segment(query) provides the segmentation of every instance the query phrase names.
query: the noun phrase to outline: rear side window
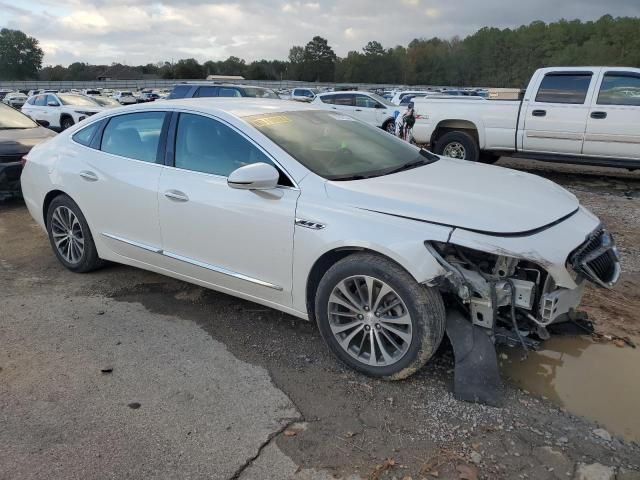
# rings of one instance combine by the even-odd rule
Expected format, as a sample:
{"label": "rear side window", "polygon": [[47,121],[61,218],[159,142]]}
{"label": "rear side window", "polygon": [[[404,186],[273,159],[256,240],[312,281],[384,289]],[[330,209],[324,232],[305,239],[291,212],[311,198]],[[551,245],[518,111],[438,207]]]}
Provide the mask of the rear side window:
{"label": "rear side window", "polygon": [[335,94],[334,105],[349,106],[354,106],[355,102],[354,95],[352,94],[337,94],[336,96]]}
{"label": "rear side window", "polygon": [[187,170],[224,176],[245,165],[261,162],[272,164],[271,160],[249,141],[231,128],[216,120],[198,115],[181,113],[179,118],[176,135],[175,156],[175,167]]}
{"label": "rear side window", "polygon": [[210,86],[203,86],[198,88],[194,96],[197,97],[214,97],[218,96],[217,89],[218,91],[218,87]]}
{"label": "rear side window", "polygon": [[34,105],[39,106],[45,106],[46,104],[46,95],[41,95],[37,97],[36,98],[34,104]]}
{"label": "rear side window", "polygon": [[101,143],[101,150],[108,153],[152,163],[156,162],[160,137],[165,116],[165,112],[145,112],[121,115],[111,118],[104,130]]}
{"label": "rear side window", "polygon": [[598,97],[597,104],[602,105],[617,105],[640,106],[640,74],[622,73],[615,73],[606,73],[603,79]]}
{"label": "rear side window", "polygon": [[188,85],[176,85],[169,96],[168,99],[176,99],[185,98],[192,86]]}
{"label": "rear side window", "polygon": [[242,96],[239,90],[234,88],[219,87],[218,94],[219,97],[240,97]]}
{"label": "rear side window", "polygon": [[552,73],[546,75],[542,81],[535,100],[536,102],[549,103],[578,104],[583,104],[589,87],[592,75],[591,73],[563,74],[556,74]]}
{"label": "rear side window", "polygon": [[375,108],[378,104],[378,102],[371,98],[367,96],[363,95],[356,95],[355,98],[356,102],[356,106],[366,108]]}
{"label": "rear side window", "polygon": [[91,141],[95,133],[98,129],[101,123],[102,122],[98,121],[84,128],[77,132],[72,136],[73,140],[82,145],[86,146],[90,146]]}

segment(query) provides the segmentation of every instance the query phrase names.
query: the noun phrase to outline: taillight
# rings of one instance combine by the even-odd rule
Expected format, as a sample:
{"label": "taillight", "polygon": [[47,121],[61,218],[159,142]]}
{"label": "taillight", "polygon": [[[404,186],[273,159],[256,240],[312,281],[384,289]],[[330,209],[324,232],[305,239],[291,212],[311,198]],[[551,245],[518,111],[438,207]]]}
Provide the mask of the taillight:
{"label": "taillight", "polygon": [[27,161],[27,157],[25,156],[23,156],[20,161],[20,162],[22,166],[23,169],[26,165]]}

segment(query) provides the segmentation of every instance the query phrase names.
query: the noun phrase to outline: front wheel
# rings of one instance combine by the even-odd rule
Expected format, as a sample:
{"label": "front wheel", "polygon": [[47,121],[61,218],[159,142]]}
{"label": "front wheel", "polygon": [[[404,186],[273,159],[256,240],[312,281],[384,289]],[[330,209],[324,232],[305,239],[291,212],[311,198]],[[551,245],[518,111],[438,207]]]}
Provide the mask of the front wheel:
{"label": "front wheel", "polygon": [[73,118],[66,116],[61,119],[61,130],[63,130],[63,131],[73,126],[74,125],[74,121]]}
{"label": "front wheel", "polygon": [[393,135],[395,135],[396,129],[395,123],[393,120],[389,120],[383,125],[383,129],[387,132]]}
{"label": "front wheel", "polygon": [[445,134],[436,141],[434,153],[444,156],[457,159],[462,159],[472,161],[478,161],[479,157],[479,147],[476,141],[472,136],[465,132],[459,131],[452,131]]}
{"label": "front wheel", "polygon": [[350,256],[338,262],[329,269],[320,282],[315,299],[315,311],[320,332],[333,353],[348,366],[366,375],[394,380],[406,378],[421,368],[436,351],[444,335],[445,323],[444,305],[439,291],[419,285],[409,273],[393,262],[379,255],[364,253]]}

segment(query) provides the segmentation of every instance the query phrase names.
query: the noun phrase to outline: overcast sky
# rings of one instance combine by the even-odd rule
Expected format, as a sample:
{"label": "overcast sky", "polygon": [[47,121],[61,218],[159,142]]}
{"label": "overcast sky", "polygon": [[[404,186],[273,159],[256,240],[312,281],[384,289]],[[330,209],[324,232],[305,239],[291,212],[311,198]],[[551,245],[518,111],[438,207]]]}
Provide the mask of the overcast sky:
{"label": "overcast sky", "polygon": [[350,50],[359,50],[370,40],[378,40],[386,47],[405,44],[417,37],[440,37],[465,36],[484,26],[515,27],[535,20],[554,21],[562,18],[592,20],[608,13],[614,16],[640,16],[640,0],[331,0],[297,1],[261,0],[233,1],[177,0],[160,2],[152,0],[0,0],[0,26],[21,30],[38,39],[45,52],[44,64],[66,64],[76,61],[109,64],[113,61],[133,65],[193,57],[202,62],[209,59],[218,60],[234,55],[249,60],[262,59],[286,59],[291,45],[303,45],[315,35],[326,37],[338,55],[343,56]]}

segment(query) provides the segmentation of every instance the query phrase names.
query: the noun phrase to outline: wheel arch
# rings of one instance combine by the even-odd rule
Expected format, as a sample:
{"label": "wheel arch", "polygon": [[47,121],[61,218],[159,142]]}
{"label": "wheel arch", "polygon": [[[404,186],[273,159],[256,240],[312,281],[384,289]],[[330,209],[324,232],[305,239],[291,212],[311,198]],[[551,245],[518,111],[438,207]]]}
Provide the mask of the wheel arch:
{"label": "wheel arch", "polygon": [[63,195],[68,197],[75,202],[75,200],[66,192],[59,189],[53,189],[46,194],[43,200],[42,207],[43,223],[47,228],[47,212],[52,201],[58,196]]}
{"label": "wheel arch", "polygon": [[[416,282],[421,283],[442,273],[441,268],[433,258],[433,264],[430,263],[429,267],[433,266],[431,273],[426,276],[427,278],[417,278],[425,276],[425,266],[412,266],[393,255],[389,255],[384,252],[363,246],[353,245],[348,246],[342,246],[333,248],[325,252],[316,259],[307,276],[305,290],[305,303],[308,317],[310,321],[315,321],[315,296],[319,282],[327,271],[337,262],[351,255],[358,253],[367,253],[385,258],[397,265],[408,273]],[[425,248],[425,252],[424,259],[431,258]]]}
{"label": "wheel arch", "polygon": [[445,134],[454,131],[461,131],[467,133],[473,137],[480,148],[484,147],[484,130],[478,127],[478,123],[474,120],[456,119],[446,119],[438,122],[437,127],[433,130],[430,141],[430,145],[435,145],[439,138]]}

